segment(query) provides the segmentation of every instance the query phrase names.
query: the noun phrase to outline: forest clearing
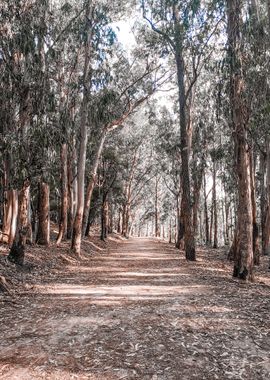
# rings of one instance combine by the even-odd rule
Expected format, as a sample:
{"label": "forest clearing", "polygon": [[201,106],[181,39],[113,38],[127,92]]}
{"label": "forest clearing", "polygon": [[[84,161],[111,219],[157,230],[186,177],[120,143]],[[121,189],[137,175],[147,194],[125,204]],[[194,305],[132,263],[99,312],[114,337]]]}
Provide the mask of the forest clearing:
{"label": "forest clearing", "polygon": [[270,378],[270,292],[270,0],[0,0],[0,360],[0,379],[142,379],[163,380],[216,379],[262,380]]}

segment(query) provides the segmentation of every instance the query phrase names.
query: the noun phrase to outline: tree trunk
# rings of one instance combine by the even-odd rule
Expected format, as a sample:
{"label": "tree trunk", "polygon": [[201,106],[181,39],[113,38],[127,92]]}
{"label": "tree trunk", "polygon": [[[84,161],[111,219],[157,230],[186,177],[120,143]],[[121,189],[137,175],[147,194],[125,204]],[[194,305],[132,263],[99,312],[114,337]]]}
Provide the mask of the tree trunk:
{"label": "tree trunk", "polygon": [[61,156],[62,171],[61,176],[61,205],[60,216],[59,231],[56,244],[59,245],[66,234],[67,230],[67,222],[68,200],[68,178],[67,157],[67,145],[66,143],[62,145]]}
{"label": "tree trunk", "polygon": [[91,56],[92,31],[93,27],[92,22],[92,1],[88,0],[86,7],[85,20],[85,31],[86,33],[85,42],[83,84],[84,89],[83,94],[83,98],[80,111],[80,143],[77,174],[78,188],[78,201],[76,214],[73,227],[72,245],[71,248],[76,255],[80,255],[82,234],[82,228],[85,198],[84,194],[85,178],[85,170],[88,134],[88,107],[90,98],[91,82],[91,71],[90,67],[91,59],[90,54]]}
{"label": "tree trunk", "polygon": [[212,194],[213,198],[212,200],[213,210],[213,217],[214,233],[214,237],[213,248],[216,249],[218,248],[218,223],[217,206],[216,187],[216,163],[214,159],[213,164],[213,190]]}
{"label": "tree trunk", "polygon": [[253,248],[254,262],[255,266],[260,264],[260,260],[259,239],[259,230],[257,222],[257,208],[256,203],[255,172],[255,163],[254,161],[253,146],[250,150],[250,173],[251,179],[250,177],[251,187],[251,193],[252,209],[253,231]]}
{"label": "tree trunk", "polygon": [[198,213],[200,202],[200,196],[202,184],[203,174],[204,171],[203,166],[200,168],[198,168],[198,170],[196,178],[194,182],[194,191],[193,200],[194,198],[193,207],[193,228],[195,236],[197,234],[198,226]]}
{"label": "tree trunk", "polygon": [[266,255],[270,255],[270,139],[269,137],[267,141],[266,162],[266,186],[265,199],[266,203],[264,216],[263,231],[263,254]]}
{"label": "tree trunk", "polygon": [[203,175],[204,181],[204,210],[205,228],[205,237],[206,245],[209,245],[210,243],[209,228],[209,224],[208,209],[207,202],[206,185],[206,176],[204,171],[204,177]]}
{"label": "tree trunk", "polygon": [[107,195],[103,198],[103,200],[101,210],[101,240],[105,241],[108,235],[108,215],[109,207]]}
{"label": "tree trunk", "polygon": [[183,54],[182,33],[179,13],[174,6],[175,37],[175,58],[177,70],[177,76],[179,100],[180,124],[180,128],[181,138],[180,142],[181,150],[181,159],[182,163],[181,172],[182,196],[182,201],[181,203],[183,215],[184,225],[185,255],[187,260],[194,261],[196,260],[195,241],[192,220],[191,195],[190,188],[190,177],[189,160],[188,137],[187,132],[186,109],[185,77],[185,68]]}
{"label": "tree trunk", "polygon": [[10,228],[8,239],[8,243],[9,247],[11,247],[15,238],[17,225],[18,211],[18,194],[17,190],[11,190],[11,194],[12,210],[12,215],[11,219]]}
{"label": "tree trunk", "polygon": [[238,277],[245,280],[252,280],[253,274],[253,265],[254,261],[253,254],[253,233],[252,212],[250,164],[250,160],[247,142],[247,129],[245,120],[247,111],[243,100],[245,88],[244,83],[244,79],[242,75],[242,45],[240,29],[240,21],[242,5],[242,0],[227,0],[228,20],[228,35],[230,54],[231,67],[230,88],[230,99],[232,119],[232,124],[235,137],[236,165],[238,177],[238,228],[239,248],[235,257],[234,270],[234,276]]}
{"label": "tree trunk", "polygon": [[158,190],[158,186],[159,180],[156,176],[155,183],[155,237],[160,237],[160,233],[159,216],[159,207]]}
{"label": "tree trunk", "polygon": [[72,164],[71,160],[69,159],[67,164],[68,164],[67,168],[68,182],[68,201],[67,220],[67,239],[71,239],[72,237],[72,231],[74,219],[74,193],[73,189],[74,183],[73,179],[74,179]]}
{"label": "tree trunk", "polygon": [[50,194],[49,186],[48,184],[42,181],[39,184],[39,188],[38,211],[38,229],[37,234],[36,241],[38,244],[48,246],[50,242],[50,220],[49,197],[49,192]]}
{"label": "tree trunk", "polygon": [[106,130],[104,129],[98,145],[91,171],[90,175],[90,179],[87,187],[85,204],[83,218],[83,235],[86,235],[87,223],[91,205],[91,201],[93,192],[95,186],[98,167],[103,148],[106,138]]}
{"label": "tree trunk", "polygon": [[4,196],[5,197],[4,204],[4,216],[3,220],[2,237],[2,241],[7,243],[9,239],[11,227],[12,215],[12,203],[13,195],[12,190],[7,190],[9,191],[5,191]]}
{"label": "tree trunk", "polygon": [[29,226],[28,212],[29,208],[29,194],[30,186],[28,181],[26,181],[22,189],[19,194],[18,218],[18,222],[17,222],[15,238],[12,244],[8,257],[9,260],[19,265],[24,265],[25,249],[26,243]]}
{"label": "tree trunk", "polygon": [[119,208],[118,212],[118,216],[117,229],[117,233],[121,233],[121,220],[122,222],[121,213],[121,209]]}

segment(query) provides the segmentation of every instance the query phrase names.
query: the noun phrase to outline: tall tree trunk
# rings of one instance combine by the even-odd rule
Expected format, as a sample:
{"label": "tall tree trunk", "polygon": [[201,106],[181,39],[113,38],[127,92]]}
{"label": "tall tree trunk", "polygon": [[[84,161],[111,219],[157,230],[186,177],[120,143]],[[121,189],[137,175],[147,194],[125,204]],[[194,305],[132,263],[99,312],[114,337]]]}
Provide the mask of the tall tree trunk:
{"label": "tall tree trunk", "polygon": [[253,231],[253,248],[254,262],[255,266],[260,264],[260,260],[259,239],[259,230],[257,222],[257,208],[256,203],[255,172],[255,163],[254,159],[253,146],[250,150],[250,173],[251,191],[252,209]]}
{"label": "tall tree trunk", "polygon": [[96,181],[97,172],[101,155],[103,150],[104,145],[106,138],[106,129],[104,129],[98,144],[91,170],[89,183],[88,184],[86,194],[86,198],[83,217],[83,235],[87,235],[87,225],[90,209],[92,196]]}
{"label": "tall tree trunk", "polygon": [[228,201],[225,189],[224,190],[224,201],[225,219],[225,245],[228,245],[229,243],[230,238],[229,231],[229,217],[230,205]]}
{"label": "tall tree trunk", "polygon": [[74,192],[73,188],[74,184],[74,178],[72,164],[71,160],[69,158],[68,163],[67,169],[68,181],[68,201],[67,220],[67,239],[71,239],[72,237],[72,231],[74,219],[74,202],[75,204],[74,196]]}
{"label": "tall tree trunk", "polygon": [[104,242],[108,235],[108,213],[109,209],[108,198],[106,194],[103,198],[101,210],[101,240],[103,240]]}
{"label": "tall tree trunk", "polygon": [[65,142],[62,146],[61,153],[61,162],[62,166],[61,181],[61,205],[60,216],[59,231],[56,244],[60,244],[62,240],[65,236],[67,231],[67,223],[68,201],[68,177],[67,156],[67,145]]}
{"label": "tall tree trunk", "polygon": [[155,237],[160,237],[160,233],[159,216],[159,195],[158,188],[159,180],[156,176],[155,183]]}
{"label": "tall tree trunk", "polygon": [[49,196],[50,192],[48,184],[40,180],[39,187],[38,212],[38,229],[37,234],[36,241],[38,244],[48,246],[50,242],[50,209]]}
{"label": "tall tree trunk", "polygon": [[175,243],[176,248],[181,249],[181,250],[184,249],[184,219],[182,201],[183,203],[183,198],[181,198],[181,202],[180,203],[178,199],[177,216],[177,232],[176,245]]}
{"label": "tall tree trunk", "polygon": [[193,228],[195,236],[197,234],[198,226],[198,213],[200,202],[200,196],[202,184],[203,176],[204,169],[202,165],[198,169],[198,173],[196,173],[196,178],[194,182],[194,191],[193,200],[194,198],[193,206],[192,211],[193,209]]}
{"label": "tall tree trunk", "polygon": [[8,240],[9,247],[11,247],[15,238],[17,225],[18,211],[18,194],[17,190],[11,190],[11,194],[12,210],[12,215],[11,219],[9,235]]}
{"label": "tall tree trunk", "polygon": [[213,198],[212,202],[213,208],[213,215],[214,235],[213,248],[218,248],[218,222],[217,205],[216,186],[216,163],[214,159],[213,164],[213,190],[212,194]]}
{"label": "tall tree trunk", "polygon": [[266,254],[264,249],[265,245],[265,235],[266,231],[265,230],[266,210],[266,199],[265,182],[266,162],[266,155],[262,152],[261,151],[260,158],[260,218],[261,230],[262,250],[262,254],[264,255]]}
{"label": "tall tree trunk", "polygon": [[8,257],[9,260],[19,265],[23,265],[24,261],[25,253],[25,249],[28,231],[29,229],[29,221],[28,217],[29,203],[29,195],[30,185],[28,181],[25,181],[22,189],[19,193],[18,202],[18,222],[17,222],[15,238],[12,244]]}
{"label": "tall tree trunk", "polygon": [[85,22],[85,30],[86,34],[85,41],[83,84],[84,89],[83,94],[83,98],[80,111],[80,142],[77,173],[78,187],[78,201],[76,214],[73,229],[72,244],[71,248],[76,255],[80,255],[82,234],[82,228],[85,199],[84,191],[85,183],[85,170],[88,134],[88,107],[90,98],[91,82],[91,54],[92,32],[93,27],[92,22],[92,1],[88,0],[86,5]]}
{"label": "tall tree trunk", "polygon": [[12,204],[13,194],[12,190],[8,190],[4,192],[4,198],[5,196],[4,203],[4,216],[3,220],[2,237],[2,241],[4,242],[8,242],[10,234],[11,229],[12,215]]}
{"label": "tall tree trunk", "polygon": [[174,8],[175,36],[174,35],[175,45],[175,58],[177,70],[178,93],[179,97],[180,125],[181,141],[180,139],[181,153],[181,159],[182,163],[181,172],[182,196],[182,201],[181,203],[183,212],[184,226],[185,254],[187,260],[196,261],[195,241],[192,220],[191,196],[190,187],[190,177],[189,160],[188,137],[187,132],[186,109],[185,75],[185,68],[183,54],[183,50],[182,31],[180,23],[180,16],[175,6]]}
{"label": "tall tree trunk", "polygon": [[265,199],[266,203],[264,216],[263,231],[263,254],[266,255],[270,255],[270,136],[267,141],[266,156],[266,186]]}
{"label": "tall tree trunk", "polygon": [[228,40],[229,44],[231,65],[230,92],[230,99],[232,119],[232,124],[235,136],[235,140],[236,162],[238,178],[238,227],[239,249],[235,255],[234,276],[238,277],[245,280],[247,279],[251,280],[253,276],[253,266],[254,262],[253,253],[253,233],[252,212],[250,164],[249,153],[247,143],[247,137],[246,116],[247,110],[244,103],[245,79],[242,74],[242,53],[243,43],[241,40],[240,23],[242,4],[242,0],[227,0],[228,22]]}
{"label": "tall tree trunk", "polygon": [[208,210],[207,201],[206,184],[206,178],[205,171],[203,176],[204,180],[204,210],[205,228],[205,237],[206,245],[208,245],[210,244],[209,227],[209,223]]}

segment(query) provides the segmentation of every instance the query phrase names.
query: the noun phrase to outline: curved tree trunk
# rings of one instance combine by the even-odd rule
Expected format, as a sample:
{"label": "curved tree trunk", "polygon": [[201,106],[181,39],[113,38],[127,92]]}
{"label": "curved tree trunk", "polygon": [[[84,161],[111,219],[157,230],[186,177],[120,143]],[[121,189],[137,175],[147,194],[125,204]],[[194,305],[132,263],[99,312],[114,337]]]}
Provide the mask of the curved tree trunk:
{"label": "curved tree trunk", "polygon": [[85,204],[83,218],[83,225],[82,227],[83,235],[88,236],[87,230],[87,226],[89,217],[90,210],[93,191],[95,186],[98,167],[103,148],[106,138],[106,130],[104,129],[100,138],[95,156],[90,175],[90,179],[87,187]]}

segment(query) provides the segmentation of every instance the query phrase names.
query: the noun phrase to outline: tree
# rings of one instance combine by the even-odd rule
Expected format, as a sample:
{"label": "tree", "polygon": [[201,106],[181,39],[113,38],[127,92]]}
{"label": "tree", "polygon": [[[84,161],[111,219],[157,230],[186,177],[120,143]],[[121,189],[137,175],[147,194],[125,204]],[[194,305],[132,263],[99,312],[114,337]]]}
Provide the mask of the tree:
{"label": "tree", "polygon": [[247,120],[244,91],[245,91],[245,79],[242,72],[243,48],[243,42],[241,38],[241,11],[242,1],[228,0],[227,3],[228,25],[228,39],[231,71],[230,78],[230,93],[231,115],[232,124],[235,135],[236,166],[238,177],[238,206],[237,245],[234,247],[236,251],[234,255],[235,259],[234,276],[244,279],[252,279],[253,271],[253,246],[252,213],[250,173],[250,162],[249,151],[247,141]]}

